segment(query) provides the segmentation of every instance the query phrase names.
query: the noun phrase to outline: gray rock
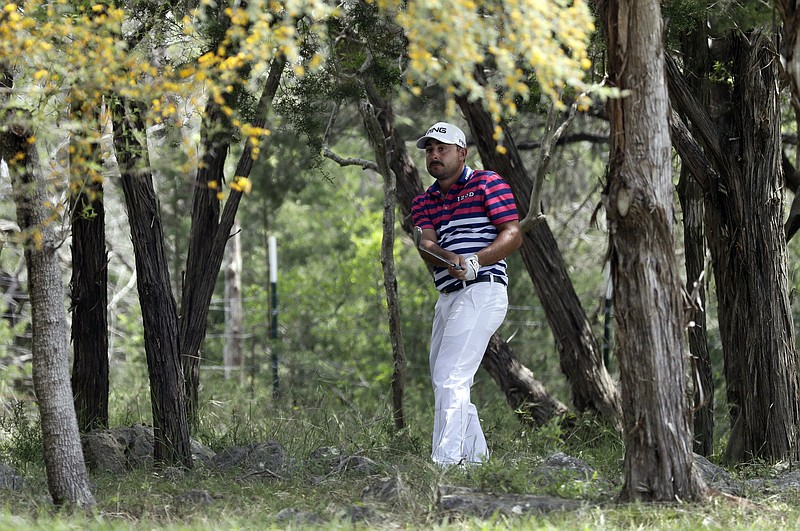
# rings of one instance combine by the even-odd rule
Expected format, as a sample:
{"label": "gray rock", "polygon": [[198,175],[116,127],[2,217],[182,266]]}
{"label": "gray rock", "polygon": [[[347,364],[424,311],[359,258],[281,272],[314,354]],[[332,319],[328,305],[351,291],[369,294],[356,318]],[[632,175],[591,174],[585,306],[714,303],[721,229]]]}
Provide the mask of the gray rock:
{"label": "gray rock", "polygon": [[374,524],[376,520],[380,517],[372,507],[368,505],[355,504],[346,508],[345,513],[345,518],[354,523]]}
{"label": "gray rock", "polygon": [[251,474],[265,471],[269,471],[275,474],[279,474],[286,471],[290,468],[290,462],[283,447],[277,441],[268,441],[244,446],[236,446],[224,449],[210,459],[208,463],[210,467],[223,471],[236,468]]}
{"label": "gray rock", "polygon": [[[82,446],[87,466],[90,470],[123,473],[130,469],[152,465],[153,459],[154,440],[152,427],[140,425],[102,430],[97,430],[81,435]],[[195,441],[191,441],[191,447],[193,458],[197,461],[206,461],[214,455],[213,451]]]}
{"label": "gray rock", "polygon": [[793,470],[784,473],[775,477],[750,479],[744,482],[747,491],[757,492],[763,495],[776,496],[791,494],[796,494],[800,489],[800,471]]}
{"label": "gray rock", "polygon": [[695,453],[693,457],[693,462],[696,469],[700,474],[707,486],[728,494],[739,496],[743,494],[743,482],[735,480],[725,469],[711,462],[705,457]]}
{"label": "gray rock", "polygon": [[213,498],[206,490],[190,490],[174,497],[174,499],[177,504],[188,505],[208,505],[214,502]]}
{"label": "gray rock", "polygon": [[532,476],[538,484],[545,486],[549,485],[554,481],[562,481],[565,479],[574,479],[584,481],[588,481],[596,479],[597,471],[581,460],[559,452],[550,456],[538,467],[532,471]]}
{"label": "gray rock", "polygon": [[16,470],[12,467],[3,463],[0,463],[0,489],[5,489],[14,491],[18,491],[23,488],[25,483],[24,479],[16,474]]}
{"label": "gray rock", "polygon": [[364,488],[362,491],[362,500],[372,499],[386,503],[398,503],[408,501],[411,497],[411,492],[399,476],[392,477],[380,478]]}
{"label": "gray rock", "polygon": [[332,471],[337,473],[352,472],[365,475],[371,475],[380,472],[380,467],[376,462],[369,458],[362,456],[352,455],[354,456],[342,456],[334,462]]}
{"label": "gray rock", "polygon": [[439,508],[449,513],[486,518],[490,518],[497,514],[508,516],[517,516],[551,512],[556,511],[568,511],[575,510],[581,507],[581,502],[548,496],[505,494],[507,493],[490,493],[462,487],[440,485],[437,492],[436,503]]}

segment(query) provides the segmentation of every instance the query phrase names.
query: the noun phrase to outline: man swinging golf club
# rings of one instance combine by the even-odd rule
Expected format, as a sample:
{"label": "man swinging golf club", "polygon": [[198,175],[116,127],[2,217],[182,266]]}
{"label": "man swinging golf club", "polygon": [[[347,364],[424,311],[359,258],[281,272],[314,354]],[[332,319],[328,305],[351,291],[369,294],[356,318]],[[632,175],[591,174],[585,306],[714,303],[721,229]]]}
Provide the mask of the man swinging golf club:
{"label": "man swinging golf club", "polygon": [[430,353],[430,367],[435,404],[432,450],[432,460],[441,466],[470,463],[480,463],[490,456],[476,409],[470,398],[470,389],[490,338],[503,321],[508,307],[506,265],[505,258],[522,244],[522,238],[514,197],[508,184],[495,172],[473,170],[466,165],[467,150],[465,134],[453,124],[439,122],[432,126],[415,144],[426,152],[426,169],[436,180],[426,191],[415,198],[412,205],[415,239],[422,258],[433,266],[435,287],[439,292],[433,320]]}

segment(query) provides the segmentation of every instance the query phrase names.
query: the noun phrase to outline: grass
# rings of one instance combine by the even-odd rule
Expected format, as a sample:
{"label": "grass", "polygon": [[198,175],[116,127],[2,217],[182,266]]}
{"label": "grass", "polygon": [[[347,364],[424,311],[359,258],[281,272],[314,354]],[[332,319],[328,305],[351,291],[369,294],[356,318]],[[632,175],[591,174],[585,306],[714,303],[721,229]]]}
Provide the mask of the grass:
{"label": "grass", "polygon": [[[90,512],[56,510],[49,502],[33,404],[20,402],[0,416],[0,461],[14,466],[27,482],[21,491],[0,490],[0,529],[367,529],[716,529],[794,529],[800,526],[800,495],[791,492],[780,497],[754,494],[749,503],[737,503],[718,496],[703,504],[616,504],[614,498],[620,486],[623,446],[618,436],[591,418],[580,418],[568,434],[555,423],[536,430],[521,425],[484,374],[475,387],[474,398],[484,419],[484,427],[493,449],[493,458],[481,468],[440,470],[429,462],[431,412],[425,381],[407,389],[408,428],[398,433],[393,428],[385,396],[376,388],[331,389],[323,385],[287,389],[282,399],[275,402],[267,392],[252,392],[246,385],[212,376],[206,376],[201,419],[195,438],[216,451],[229,446],[276,439],[298,465],[280,478],[259,476],[242,479],[242,472],[218,473],[199,466],[189,472],[155,469],[136,469],[122,476],[91,472],[90,479],[97,504]],[[533,516],[502,516],[485,519],[445,514],[435,506],[437,486],[442,484],[462,486],[499,493],[535,494],[582,500],[582,507],[576,511]],[[148,421],[147,386],[126,372],[129,384],[112,392],[112,427]],[[605,482],[583,482],[566,475],[544,485],[532,479],[532,471],[555,451],[585,460]],[[311,451],[323,446],[338,447],[343,453],[366,456],[377,462],[378,474],[333,473],[310,458]],[[379,477],[400,477],[409,490],[408,496],[391,504],[362,499],[362,491]],[[287,507],[315,514],[325,523],[317,525],[275,518]],[[740,477],[769,474],[769,468],[754,465],[733,471]],[[206,502],[186,500],[181,495],[200,490],[211,496]],[[353,511],[366,511],[367,518],[353,522]]]}

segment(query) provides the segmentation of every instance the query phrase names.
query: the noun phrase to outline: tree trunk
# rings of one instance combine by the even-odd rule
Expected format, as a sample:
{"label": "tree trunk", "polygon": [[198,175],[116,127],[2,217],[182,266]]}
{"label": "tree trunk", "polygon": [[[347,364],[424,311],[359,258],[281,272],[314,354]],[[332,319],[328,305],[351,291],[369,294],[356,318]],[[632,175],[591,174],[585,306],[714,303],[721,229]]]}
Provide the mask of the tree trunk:
{"label": "tree trunk", "polygon": [[735,462],[763,459],[771,461],[798,458],[797,436],[798,417],[797,362],[791,307],[788,294],[787,256],[782,224],[783,207],[778,90],[778,68],[770,39],[762,34],[746,36],[735,34],[731,37],[729,69],[734,81],[728,115],[719,121],[721,138],[729,139],[723,153],[722,188],[708,197],[707,222],[719,304],[720,332],[725,355],[725,369],[732,430],[725,458]]}
{"label": "tree trunk", "polygon": [[561,417],[568,413],[567,406],[549,394],[541,383],[535,379],[534,374],[516,358],[507,343],[495,333],[491,338],[481,366],[491,375],[503,392],[510,407],[527,423],[535,427],[541,426],[553,419]]}
{"label": "tree trunk", "polygon": [[[691,295],[690,317],[692,325],[688,328],[688,337],[693,387],[694,410],[693,447],[695,453],[708,457],[714,453],[714,377],[707,339],[705,283],[707,279],[702,277],[705,269],[705,245],[703,189],[691,176],[690,169],[683,164],[677,189],[683,215],[683,224],[686,276],[686,291]],[[692,73],[690,84],[706,105],[709,99],[707,82],[711,66],[708,51],[706,22],[704,18],[697,21],[694,27],[682,40],[686,68]]]}
{"label": "tree trunk", "polygon": [[405,378],[406,355],[402,336],[401,317],[394,261],[394,255],[396,191],[396,181],[394,172],[389,168],[388,155],[384,134],[372,104],[362,100],[359,105],[359,110],[363,118],[370,142],[373,147],[379,172],[383,178],[383,188],[384,196],[383,209],[381,259],[389,322],[389,330],[393,353],[392,396],[392,407],[395,430],[402,430],[405,426],[405,412],[403,402]]}
{"label": "tree trunk", "polygon": [[[208,197],[210,174],[199,171],[194,205],[191,232],[190,255],[187,259],[187,268],[181,301],[180,333],[181,357],[186,382],[187,412],[193,424],[196,419],[199,383],[200,349],[205,337],[208,311],[216,279],[223,259],[225,246],[235,220],[242,192],[231,190],[221,215],[218,220],[210,201],[218,202],[215,192],[213,199]],[[279,54],[272,61],[267,81],[257,106],[256,115],[251,125],[255,128],[264,128],[268,113],[286,64],[286,58]],[[253,147],[248,140],[239,159],[235,172],[236,177],[249,177],[254,161]],[[212,142],[205,147],[217,151],[223,148]],[[218,154],[209,159],[219,165]],[[223,175],[219,173],[217,182],[221,184]],[[223,170],[221,164],[214,174]]]}
{"label": "tree trunk", "polygon": [[[72,376],[72,389],[79,428],[83,432],[108,426],[109,375],[107,301],[107,254],[105,244],[105,219],[102,177],[90,164],[99,160],[97,138],[73,138],[70,145],[70,187],[73,191],[70,200],[72,232],[72,275],[71,284],[73,361]],[[73,116],[85,124],[97,122],[94,110],[78,101],[73,103]]]}
{"label": "tree trunk", "polygon": [[785,64],[784,68],[789,79],[791,91],[791,103],[796,112],[800,112],[800,5],[797,0],[773,0],[782,22],[780,45],[780,53]]}
{"label": "tree trunk", "polygon": [[686,398],[681,289],[673,239],[673,190],[668,116],[669,104],[664,72],[663,27],[659,2],[655,0],[606,0],[600,4],[607,45],[609,78],[611,86],[631,93],[626,97],[608,100],[608,108],[611,125],[611,149],[609,161],[606,203],[609,231],[609,252],[613,282],[617,349],[621,377],[625,440],[624,483],[620,496],[622,500],[664,501],[693,500],[703,497],[705,488],[702,479],[693,472],[691,439]]}
{"label": "tree trunk", "polygon": [[693,385],[694,416],[693,421],[693,452],[708,457],[714,453],[714,383],[713,368],[707,342],[705,280],[702,276],[705,266],[705,238],[703,222],[703,206],[702,189],[689,175],[688,168],[682,168],[678,188],[678,194],[682,206],[686,272],[686,292],[692,296],[689,316],[691,325],[688,330],[689,354],[691,362],[690,366]]}
{"label": "tree trunk", "polygon": [[[506,343],[495,333],[488,346],[481,365],[490,375],[502,390],[508,402],[521,420],[534,426],[538,426],[567,412],[567,407],[546,392],[543,385],[534,378],[532,372],[520,363]],[[368,90],[369,101],[377,109],[376,114],[384,134],[390,168],[397,177],[398,201],[403,227],[410,234],[413,228],[410,221],[410,212],[413,199],[423,191],[423,186],[415,165],[407,151],[402,137],[394,130],[392,106],[374,90]]]}
{"label": "tree trunk", "polygon": [[138,138],[146,136],[143,120],[145,108],[119,99],[112,110],[114,123],[114,142],[128,214],[137,272],[137,285],[143,320],[145,348],[149,372],[154,434],[154,458],[156,462],[192,468],[192,459],[185,403],[185,393],[178,346],[177,307],[171,290],[167,262],[163,246],[163,233],[158,203],[150,173],[146,146],[141,144]]}
{"label": "tree trunk", "polygon": [[234,370],[239,371],[240,377],[243,364],[242,331],[243,311],[241,285],[242,262],[240,226],[237,220],[232,229],[232,233],[228,242],[227,249],[225,271],[225,340],[223,358],[225,377],[230,378]]}
{"label": "tree trunk", "polygon": [[678,124],[673,124],[673,138],[684,163],[691,166],[693,175],[705,188],[707,237],[712,257],[719,309],[720,334],[725,356],[725,374],[732,429],[725,458],[730,461],[795,459],[798,455],[797,426],[798,421],[797,356],[788,291],[786,245],[783,231],[782,170],[780,148],[777,65],[770,37],[758,32],[746,35],[736,32],[727,41],[721,60],[734,83],[720,87],[720,100],[711,106],[725,111],[716,122],[694,98],[674,63],[668,63],[671,96],[682,113],[691,119],[694,135],[703,148],[703,154]]}
{"label": "tree trunk", "polygon": [[89,486],[69,380],[67,323],[63,305],[64,295],[61,270],[56,252],[60,242],[52,227],[52,209],[48,207],[50,194],[43,179],[37,177],[38,168],[35,145],[28,141],[35,136],[23,119],[9,124],[0,134],[0,155],[8,164],[17,211],[17,222],[26,240],[25,251],[32,316],[32,330],[33,380],[39,408],[44,450],[44,458],[49,491],[56,505],[73,504],[81,506],[90,506],[96,504]]}
{"label": "tree trunk", "polygon": [[[570,281],[566,266],[555,239],[545,219],[526,230],[520,252],[543,307],[558,348],[561,369],[570,384],[573,404],[578,411],[595,411],[612,426],[621,429],[621,410],[619,393],[604,364],[598,343],[578,297]],[[497,145],[493,138],[494,125],[489,114],[479,102],[471,102],[462,96],[458,102],[468,121],[485,167],[497,171],[513,188],[521,218],[527,216],[533,186],[522,161],[510,131],[504,129],[506,156],[496,152]]]}
{"label": "tree trunk", "polygon": [[202,284],[198,276],[203,276],[204,269],[208,267],[214,241],[213,235],[217,232],[219,223],[220,201],[218,194],[224,182],[224,170],[231,139],[230,125],[226,116],[215,102],[210,99],[205,109],[205,118],[202,123],[202,155],[194,184],[192,204],[191,224],[184,282],[182,286],[179,331],[182,364],[186,389],[188,418],[191,425],[196,425],[197,419],[199,380],[199,370],[202,359],[202,344],[207,328],[208,307],[213,291],[213,276],[211,288]]}

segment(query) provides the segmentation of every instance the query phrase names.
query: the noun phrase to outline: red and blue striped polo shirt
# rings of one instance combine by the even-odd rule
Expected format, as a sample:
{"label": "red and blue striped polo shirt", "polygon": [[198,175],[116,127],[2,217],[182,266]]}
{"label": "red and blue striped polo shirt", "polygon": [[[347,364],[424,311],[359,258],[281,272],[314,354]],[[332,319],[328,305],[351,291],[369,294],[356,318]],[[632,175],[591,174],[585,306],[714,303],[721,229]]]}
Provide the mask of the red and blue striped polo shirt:
{"label": "red and blue striped polo shirt", "polygon": [[[436,230],[439,245],[444,249],[465,256],[472,255],[489,245],[498,235],[496,225],[519,219],[514,197],[510,187],[497,173],[490,171],[475,171],[466,166],[461,176],[450,188],[444,197],[441,192],[438,182],[434,182],[426,191],[415,198],[412,204],[412,217],[415,226]],[[436,288],[440,290],[459,281],[450,275],[445,267],[434,266],[434,279]],[[507,285],[506,261],[502,260],[497,263],[480,267],[479,276],[490,274],[500,276]]]}

